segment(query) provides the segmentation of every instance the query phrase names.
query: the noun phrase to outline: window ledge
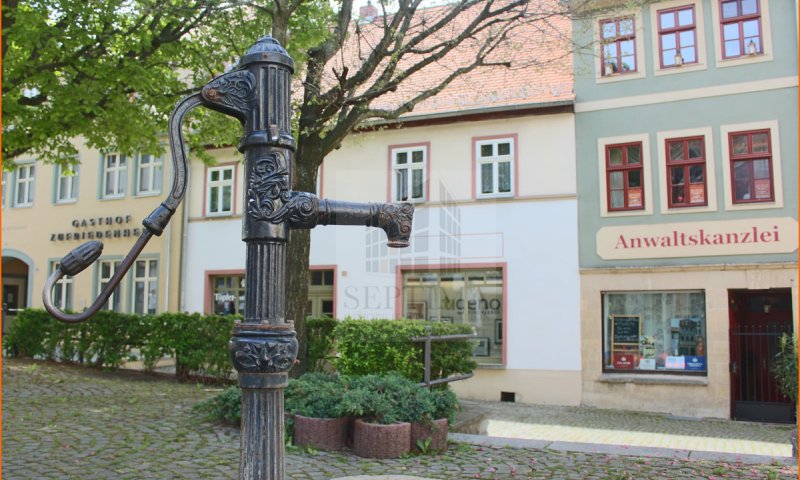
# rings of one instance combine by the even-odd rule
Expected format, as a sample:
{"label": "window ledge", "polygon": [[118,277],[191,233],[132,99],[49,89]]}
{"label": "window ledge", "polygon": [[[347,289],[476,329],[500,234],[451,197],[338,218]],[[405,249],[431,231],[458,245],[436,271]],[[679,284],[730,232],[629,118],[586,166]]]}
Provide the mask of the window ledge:
{"label": "window ledge", "polygon": [[708,378],[697,376],[671,375],[623,374],[609,373],[603,373],[598,380],[602,383],[622,383],[645,384],[676,385],[691,385],[708,386]]}
{"label": "window ledge", "polygon": [[500,370],[505,369],[505,365],[501,364],[503,363],[498,364],[488,363],[479,363],[477,366],[478,369],[496,370]]}

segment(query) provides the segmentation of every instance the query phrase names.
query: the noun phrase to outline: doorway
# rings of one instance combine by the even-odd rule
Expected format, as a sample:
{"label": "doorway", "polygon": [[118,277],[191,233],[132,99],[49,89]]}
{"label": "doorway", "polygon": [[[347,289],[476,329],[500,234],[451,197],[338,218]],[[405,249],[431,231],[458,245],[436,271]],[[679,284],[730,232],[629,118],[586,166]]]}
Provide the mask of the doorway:
{"label": "doorway", "polygon": [[28,286],[29,268],[27,264],[18,259],[10,257],[6,258],[4,256],[2,268],[3,273],[2,278],[2,333],[7,332],[10,327],[13,320],[18,312],[27,307],[27,294]]}
{"label": "doorway", "polygon": [[731,418],[738,420],[769,422],[790,423],[794,421],[794,406],[791,400],[784,396],[780,391],[772,370],[775,357],[779,350],[779,338],[784,334],[791,334],[793,329],[791,289],[772,289],[768,290],[729,290],[730,338],[731,407]]}

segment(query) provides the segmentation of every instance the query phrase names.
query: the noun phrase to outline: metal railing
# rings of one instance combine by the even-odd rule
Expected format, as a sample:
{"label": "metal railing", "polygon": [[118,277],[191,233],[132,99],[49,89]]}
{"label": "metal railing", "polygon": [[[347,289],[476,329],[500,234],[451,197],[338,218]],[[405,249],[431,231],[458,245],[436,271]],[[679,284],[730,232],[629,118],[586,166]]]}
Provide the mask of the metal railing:
{"label": "metal railing", "polygon": [[424,342],[424,380],[419,384],[428,388],[435,385],[468,379],[474,376],[473,372],[466,374],[450,376],[445,378],[431,380],[431,348],[433,342],[472,339],[476,338],[476,334],[461,334],[443,335],[435,336],[431,335],[431,328],[429,325],[426,329],[426,335],[421,337],[415,337],[411,338],[411,342]]}

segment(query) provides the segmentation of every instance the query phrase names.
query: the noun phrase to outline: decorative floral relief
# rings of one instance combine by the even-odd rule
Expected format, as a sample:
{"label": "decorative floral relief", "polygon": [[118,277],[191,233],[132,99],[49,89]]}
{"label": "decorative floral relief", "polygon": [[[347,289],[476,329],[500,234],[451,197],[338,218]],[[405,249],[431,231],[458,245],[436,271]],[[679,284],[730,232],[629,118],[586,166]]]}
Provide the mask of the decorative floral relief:
{"label": "decorative floral relief", "polygon": [[378,213],[378,226],[385,228],[395,225],[401,235],[410,235],[412,227],[412,223],[414,208],[410,203],[402,203],[400,204],[386,204],[381,207]]}
{"label": "decorative floral relief", "polygon": [[204,98],[215,103],[228,107],[238,112],[243,114],[249,111],[249,102],[252,98],[255,88],[255,78],[250,72],[243,70],[228,73],[213,80],[206,85],[202,90],[202,94]]}
{"label": "decorative floral relief", "polygon": [[253,219],[275,223],[281,223],[287,220],[296,225],[304,224],[308,220],[313,218],[317,210],[314,195],[302,192],[290,192],[288,171],[281,164],[282,156],[276,152],[256,159],[248,184],[248,213]]}
{"label": "decorative floral relief", "polygon": [[293,342],[265,342],[263,343],[250,343],[238,344],[239,349],[234,352],[234,362],[244,370],[254,370],[268,372],[279,372],[288,370],[293,364],[296,353],[296,344]]}

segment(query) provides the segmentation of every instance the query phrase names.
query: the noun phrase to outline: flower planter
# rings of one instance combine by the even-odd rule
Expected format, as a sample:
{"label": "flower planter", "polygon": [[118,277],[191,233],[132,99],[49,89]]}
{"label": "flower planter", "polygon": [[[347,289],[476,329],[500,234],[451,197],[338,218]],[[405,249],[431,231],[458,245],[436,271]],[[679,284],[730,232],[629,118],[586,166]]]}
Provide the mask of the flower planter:
{"label": "flower planter", "polygon": [[368,423],[358,418],[355,422],[355,432],[353,450],[356,455],[369,458],[396,458],[410,452],[411,423],[399,423],[387,425]]}
{"label": "flower planter", "polygon": [[433,451],[445,451],[447,448],[448,422],[446,418],[442,418],[429,423],[419,422],[415,422],[411,424],[411,440],[410,448],[415,451],[420,451],[419,445],[425,443],[427,439],[431,439],[426,450]]}
{"label": "flower planter", "polygon": [[347,418],[313,418],[296,415],[294,427],[294,445],[305,447],[310,447],[322,450],[344,450],[347,433]]}

